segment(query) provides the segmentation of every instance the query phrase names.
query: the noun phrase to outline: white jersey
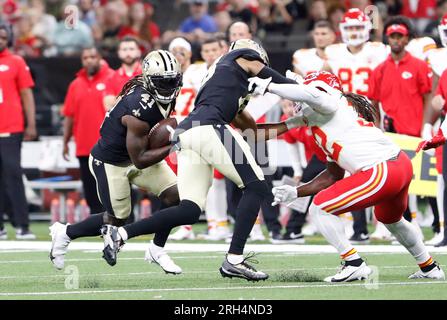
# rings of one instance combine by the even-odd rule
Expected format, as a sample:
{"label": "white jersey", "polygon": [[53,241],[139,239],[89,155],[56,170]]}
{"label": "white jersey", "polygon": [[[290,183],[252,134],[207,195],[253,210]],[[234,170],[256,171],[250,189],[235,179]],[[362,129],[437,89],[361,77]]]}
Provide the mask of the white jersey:
{"label": "white jersey", "polygon": [[378,128],[358,116],[356,111],[349,105],[345,97],[339,94],[329,94],[309,85],[279,84],[271,83],[268,90],[289,100],[302,102],[297,114],[305,125],[310,127],[317,143],[326,154],[329,161],[336,162],[340,167],[353,174],[359,171],[366,170],[397,155],[401,149]]}
{"label": "white jersey", "polygon": [[336,44],[328,46],[325,51],[328,63],[333,73],[340,79],[344,92],[352,92],[363,95],[367,95],[369,86],[368,83],[370,75],[375,68],[387,58],[388,54],[386,46],[384,44],[377,42],[366,42],[363,46],[362,50],[355,54],[353,54],[348,50],[348,46],[343,43]]}
{"label": "white jersey", "polygon": [[296,51],[293,55],[293,66],[303,77],[312,72],[320,71],[323,67],[325,60],[321,58],[317,55],[317,51],[316,47],[311,49],[300,49]]}
{"label": "white jersey", "polygon": [[172,115],[176,116],[178,123],[185,118],[194,108],[194,102],[201,85],[201,83],[207,72],[207,68],[205,63],[196,63],[189,66],[186,70],[183,75],[183,84],[179,94],[176,100],[175,113]]}
{"label": "white jersey", "polygon": [[428,62],[432,69],[435,74],[439,77],[441,76],[443,72],[447,69],[447,48],[442,47],[444,48],[433,49],[435,50],[430,50],[428,56]]}
{"label": "white jersey", "polygon": [[427,61],[429,56],[430,51],[437,48],[437,46],[435,42],[432,38],[428,37],[422,37],[418,38],[415,38],[410,41],[406,47],[406,50],[413,56],[417,58],[422,60]]}

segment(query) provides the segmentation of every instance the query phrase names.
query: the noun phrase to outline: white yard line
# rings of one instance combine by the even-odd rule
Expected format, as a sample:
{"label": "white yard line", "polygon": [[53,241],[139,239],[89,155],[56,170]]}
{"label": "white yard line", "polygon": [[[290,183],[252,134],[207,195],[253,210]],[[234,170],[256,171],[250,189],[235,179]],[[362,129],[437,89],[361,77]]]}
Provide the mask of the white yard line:
{"label": "white yard line", "polygon": [[[308,288],[318,288],[322,287],[326,288],[347,287],[368,287],[363,281],[359,283],[327,284],[291,285],[265,286],[250,286],[228,287],[222,287],[182,288],[140,289],[133,289],[89,290],[67,291],[28,292],[0,292],[0,296],[40,296],[63,295],[101,294],[108,293],[127,293],[150,292],[178,292],[189,291],[187,292],[196,291],[220,291],[243,290],[287,289]],[[417,281],[413,282],[388,282],[378,283],[379,286],[411,286],[439,284],[447,285],[447,281]]]}
{"label": "white yard line", "polygon": [[[156,271],[141,272],[119,273],[105,273],[95,274],[89,273],[84,275],[81,273],[81,277],[89,278],[92,277],[117,277],[153,275],[159,275],[164,276],[164,273],[160,270]],[[4,276],[0,276],[0,280],[22,280],[40,278],[63,278],[67,277],[67,274],[61,272],[60,274],[44,275],[26,275]],[[338,268],[338,266],[330,267],[320,267],[311,266],[304,268],[298,268],[278,269],[262,269],[263,271],[268,272],[281,272],[286,274],[292,271],[304,271],[327,270],[334,270]],[[216,270],[187,270],[182,273],[186,275],[191,274],[213,274],[219,272]],[[404,266],[376,266],[380,269],[417,269],[416,265],[406,265]],[[445,266],[444,264],[439,266]],[[168,274],[167,277],[171,277]]]}
{"label": "white yard line", "polygon": [[[332,246],[326,245],[298,245],[288,244],[284,245],[262,244],[247,244],[245,250],[247,252],[251,251],[260,252],[288,252],[298,254],[309,254],[336,253],[336,251]],[[225,252],[229,249],[229,244],[209,244],[187,243],[167,243],[166,250],[172,252]],[[0,241],[0,251],[11,250],[31,250],[46,251],[50,249],[51,245],[51,241]],[[402,246],[398,245],[359,245],[355,247],[359,252],[368,253],[407,253],[406,249]],[[70,250],[102,250],[103,246],[103,242],[79,242],[75,241],[70,244]],[[128,243],[123,247],[123,251],[145,251],[147,247],[148,243]],[[441,247],[437,248],[429,246],[429,251],[435,253],[447,253],[447,247]]]}

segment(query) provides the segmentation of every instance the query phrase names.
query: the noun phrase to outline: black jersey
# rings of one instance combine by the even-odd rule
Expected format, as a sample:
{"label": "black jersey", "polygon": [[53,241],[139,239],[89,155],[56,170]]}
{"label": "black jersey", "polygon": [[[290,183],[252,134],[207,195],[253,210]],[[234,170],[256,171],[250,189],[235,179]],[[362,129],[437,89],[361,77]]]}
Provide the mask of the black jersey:
{"label": "black jersey", "polygon": [[179,128],[185,130],[198,125],[221,124],[226,124],[231,123],[238,113],[242,111],[248,103],[250,96],[248,93],[248,78],[251,76],[236,63],[237,58],[244,58],[248,60],[257,60],[264,63],[259,54],[255,50],[243,48],[232,51],[221,57],[217,63],[211,67],[195,100],[195,107],[188,117],[179,124]]}
{"label": "black jersey", "polygon": [[127,128],[121,123],[121,118],[126,115],[131,115],[139,119],[148,123],[151,128],[160,121],[168,117],[174,105],[174,101],[166,109],[162,108],[146,90],[141,86],[135,86],[124,96],[120,99],[112,109],[108,111],[106,115],[100,130],[100,138],[93,148],[91,153],[93,157],[107,163],[114,164],[122,164],[130,162],[130,157],[127,150],[126,141]]}

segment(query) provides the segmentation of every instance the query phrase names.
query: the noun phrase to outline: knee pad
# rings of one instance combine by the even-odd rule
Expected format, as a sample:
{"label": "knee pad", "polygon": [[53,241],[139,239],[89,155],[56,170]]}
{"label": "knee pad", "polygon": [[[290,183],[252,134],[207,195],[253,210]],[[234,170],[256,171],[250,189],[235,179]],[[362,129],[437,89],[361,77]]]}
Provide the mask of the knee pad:
{"label": "knee pad", "polygon": [[271,195],[270,191],[267,184],[264,180],[257,180],[246,185],[244,189],[244,192],[248,192],[253,193],[261,197],[267,197]]}

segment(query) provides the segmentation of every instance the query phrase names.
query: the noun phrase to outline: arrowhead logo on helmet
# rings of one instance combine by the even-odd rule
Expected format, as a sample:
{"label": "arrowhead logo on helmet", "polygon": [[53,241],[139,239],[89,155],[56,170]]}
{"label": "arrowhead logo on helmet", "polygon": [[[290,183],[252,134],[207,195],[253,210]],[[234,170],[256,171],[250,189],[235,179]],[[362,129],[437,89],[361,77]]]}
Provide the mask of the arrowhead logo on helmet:
{"label": "arrowhead logo on helmet", "polygon": [[153,97],[157,101],[164,104],[170,103],[176,98],[180,91],[182,84],[182,76],[180,63],[177,60],[169,51],[163,50],[157,50],[149,53],[144,59],[142,65],[142,72],[144,87]]}
{"label": "arrowhead logo on helmet", "polygon": [[443,47],[447,47],[447,14],[445,14],[441,19],[438,28],[439,36]]}
{"label": "arrowhead logo on helmet", "polygon": [[337,93],[342,93],[342,86],[337,76],[329,72],[325,71],[320,71],[316,72],[312,72],[305,77],[303,82],[304,84],[313,86],[330,94]]}
{"label": "arrowhead logo on helmet", "polygon": [[347,44],[347,45],[358,46],[368,41],[369,39],[369,34],[372,28],[371,22],[368,16],[359,9],[357,8],[351,8],[346,12],[341,21],[339,25],[342,37],[343,42]]}

